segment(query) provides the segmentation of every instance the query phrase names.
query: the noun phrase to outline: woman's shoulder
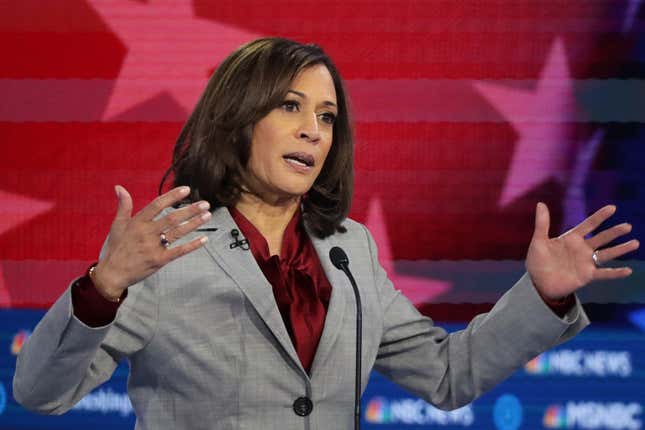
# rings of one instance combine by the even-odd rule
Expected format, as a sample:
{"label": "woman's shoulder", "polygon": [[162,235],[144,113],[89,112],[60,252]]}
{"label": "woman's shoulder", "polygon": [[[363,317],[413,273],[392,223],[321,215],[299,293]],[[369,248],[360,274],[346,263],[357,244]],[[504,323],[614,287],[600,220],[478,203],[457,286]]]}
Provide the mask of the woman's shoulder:
{"label": "woman's shoulder", "polygon": [[347,233],[363,233],[367,230],[366,229],[365,225],[349,217],[344,219],[340,226],[344,227],[347,231]]}
{"label": "woman's shoulder", "polygon": [[336,232],[331,236],[336,240],[367,243],[373,241],[368,228],[362,223],[351,218],[345,218],[341,224],[341,227],[345,230]]}

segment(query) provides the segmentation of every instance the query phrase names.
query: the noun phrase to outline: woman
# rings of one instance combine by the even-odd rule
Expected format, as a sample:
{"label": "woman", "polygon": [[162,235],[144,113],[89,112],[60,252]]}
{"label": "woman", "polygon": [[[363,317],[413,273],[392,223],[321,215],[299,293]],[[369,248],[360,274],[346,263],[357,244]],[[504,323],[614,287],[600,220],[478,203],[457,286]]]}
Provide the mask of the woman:
{"label": "woman", "polygon": [[131,217],[132,199],[124,188],[117,185],[118,210],[99,262],[73,284],[48,312],[21,351],[14,381],[14,397],[28,408],[47,413],[62,413],[110,376],[120,358],[127,357],[130,363],[129,394],[136,412],[138,429],[180,428],[201,429],[351,429],[355,354],[354,299],[347,279],[327,258],[332,247],[339,246],[347,252],[363,301],[362,388],[373,368],[439,407],[454,408],[474,400],[534,356],[579,332],[589,322],[573,292],[595,279],[623,278],[631,270],[600,268],[600,264],[638,248],[636,240],[594,252],[631,229],[624,223],[584,239],[616,210],[607,205],[560,238],[548,239],[549,217],[545,204],[537,207],[535,231],[527,254],[527,272],[487,314],[477,316],[465,330],[449,335],[421,314],[392,286],[378,262],[375,244],[365,227],[347,218],[352,189],[352,138],[345,94],[338,72],[320,48],[280,39],[261,39],[241,47],[220,65],[179,137],[171,169],[177,186]]}

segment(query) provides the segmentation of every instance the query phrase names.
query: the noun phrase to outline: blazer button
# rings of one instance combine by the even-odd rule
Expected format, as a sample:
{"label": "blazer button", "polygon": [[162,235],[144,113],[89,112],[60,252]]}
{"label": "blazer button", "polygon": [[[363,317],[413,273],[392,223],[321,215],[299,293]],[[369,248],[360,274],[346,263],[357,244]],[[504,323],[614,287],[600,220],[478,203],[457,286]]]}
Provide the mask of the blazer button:
{"label": "blazer button", "polygon": [[293,409],[296,414],[303,417],[308,415],[312,412],[313,408],[313,404],[311,400],[307,397],[299,397],[294,401],[293,405]]}

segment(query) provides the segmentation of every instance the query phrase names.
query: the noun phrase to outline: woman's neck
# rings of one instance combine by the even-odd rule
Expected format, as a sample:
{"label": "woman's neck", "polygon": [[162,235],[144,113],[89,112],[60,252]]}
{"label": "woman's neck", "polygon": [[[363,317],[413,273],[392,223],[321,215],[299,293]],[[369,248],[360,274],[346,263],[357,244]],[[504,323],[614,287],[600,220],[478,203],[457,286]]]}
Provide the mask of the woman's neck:
{"label": "woman's neck", "polygon": [[300,197],[293,197],[272,202],[267,202],[256,196],[249,193],[243,193],[234,207],[251,222],[254,226],[264,237],[269,247],[270,255],[280,255],[282,241],[286,228],[300,204]]}

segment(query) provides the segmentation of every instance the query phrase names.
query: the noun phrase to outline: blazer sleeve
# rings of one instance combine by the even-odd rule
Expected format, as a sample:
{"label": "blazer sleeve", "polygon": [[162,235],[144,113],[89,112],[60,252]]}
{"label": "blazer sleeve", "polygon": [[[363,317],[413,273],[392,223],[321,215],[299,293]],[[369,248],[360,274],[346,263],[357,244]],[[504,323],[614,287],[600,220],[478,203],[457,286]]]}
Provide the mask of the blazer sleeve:
{"label": "blazer sleeve", "polygon": [[576,296],[574,307],[562,318],[558,317],[539,296],[528,274],[524,274],[514,286],[501,297],[490,312],[476,316],[464,330],[449,334],[443,329],[434,325],[431,319],[420,314],[410,301],[393,287],[384,270],[378,262],[375,244],[369,232],[365,228],[372,257],[372,268],[383,317],[383,331],[374,368],[385,376],[441,409],[455,409],[470,402],[502,381],[528,361],[547,349],[572,337],[587,325],[589,321]]}
{"label": "blazer sleeve", "polygon": [[143,348],[153,336],[157,320],[158,308],[156,291],[150,284],[154,275],[144,281],[129,287],[128,296],[119,308],[115,320],[107,326],[93,328],[86,325],[73,315],[71,292],[71,285],[44,316],[22,348],[17,360],[13,384],[13,394],[15,399],[26,408],[36,412],[48,414],[62,414],[71,408],[87,393],[110,378],[120,360]]}

